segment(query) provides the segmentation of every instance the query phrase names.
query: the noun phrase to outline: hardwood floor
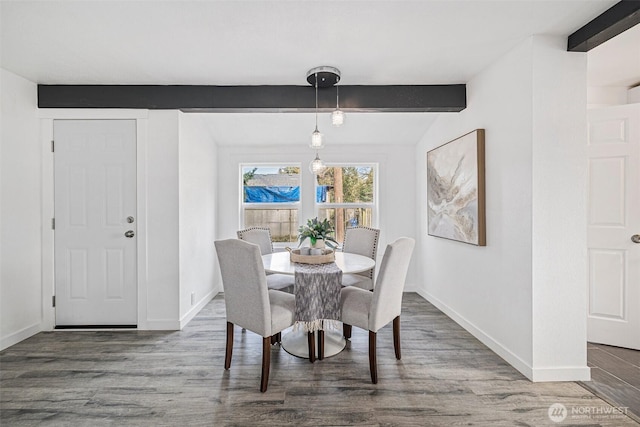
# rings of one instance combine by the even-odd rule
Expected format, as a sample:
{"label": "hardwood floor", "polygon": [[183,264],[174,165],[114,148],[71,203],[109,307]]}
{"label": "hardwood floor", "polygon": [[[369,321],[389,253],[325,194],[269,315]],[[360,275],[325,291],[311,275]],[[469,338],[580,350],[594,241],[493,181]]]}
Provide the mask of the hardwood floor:
{"label": "hardwood floor", "polygon": [[226,322],[222,296],[215,297],[181,332],[126,331],[75,332],[61,331],[42,333],[0,352],[0,425],[5,426],[221,426],[276,425],[281,426],[355,425],[372,426],[428,426],[463,425],[494,426],[533,426],[556,425],[549,417],[549,407],[556,403],[566,406],[567,418],[558,425],[623,426],[639,425],[626,416],[606,414],[610,406],[576,383],[532,383],[417,294],[408,293],[404,296],[401,326],[402,342],[402,361],[395,360],[391,324],[378,332],[378,385],[371,384],[368,363],[368,332],[353,327],[352,340],[341,354],[314,363],[292,356],[276,345],[271,348],[271,371],[267,393],[259,393],[262,338],[252,333],[236,330],[232,365],[229,371],[224,370]]}
{"label": "hardwood floor", "polygon": [[628,408],[628,416],[640,423],[640,351],[592,343],[588,343],[588,364],[591,368],[592,381],[579,383],[584,387],[591,391],[597,396],[615,406]]}

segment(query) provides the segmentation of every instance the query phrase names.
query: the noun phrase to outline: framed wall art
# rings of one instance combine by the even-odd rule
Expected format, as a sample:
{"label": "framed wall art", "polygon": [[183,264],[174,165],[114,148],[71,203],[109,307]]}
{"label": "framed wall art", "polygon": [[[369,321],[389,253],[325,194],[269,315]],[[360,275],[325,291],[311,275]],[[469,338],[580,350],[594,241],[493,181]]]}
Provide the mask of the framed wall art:
{"label": "framed wall art", "polygon": [[427,184],[428,234],[434,236],[480,246],[486,246],[485,201],[485,170],[484,151],[485,134],[484,129],[477,129],[427,152]]}

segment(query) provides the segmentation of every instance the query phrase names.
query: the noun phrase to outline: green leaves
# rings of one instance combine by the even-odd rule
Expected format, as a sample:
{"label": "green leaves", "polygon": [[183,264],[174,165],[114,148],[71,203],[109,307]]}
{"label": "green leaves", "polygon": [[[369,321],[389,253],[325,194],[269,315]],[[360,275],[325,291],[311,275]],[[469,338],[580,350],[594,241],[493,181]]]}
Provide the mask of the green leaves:
{"label": "green leaves", "polygon": [[299,227],[299,247],[308,237],[310,240],[312,245],[315,245],[318,239],[323,239],[326,245],[334,249],[338,246],[337,242],[330,234],[335,231],[331,223],[326,218],[322,221],[319,221],[317,217],[312,219],[307,220],[307,224]]}

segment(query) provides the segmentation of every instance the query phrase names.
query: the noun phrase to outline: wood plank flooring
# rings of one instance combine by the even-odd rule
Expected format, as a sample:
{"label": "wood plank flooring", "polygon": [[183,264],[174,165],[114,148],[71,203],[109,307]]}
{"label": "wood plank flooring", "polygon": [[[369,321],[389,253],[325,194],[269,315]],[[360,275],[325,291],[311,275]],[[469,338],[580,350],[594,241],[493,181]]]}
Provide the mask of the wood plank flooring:
{"label": "wood plank flooring", "polygon": [[[224,371],[225,330],[226,324],[223,297],[218,295],[182,331],[162,332],[140,331],[61,331],[41,333],[0,352],[0,425],[5,426],[307,426],[334,425],[389,426],[447,426],[452,425],[507,426],[584,425],[597,426],[634,426],[639,424],[620,414],[593,414],[591,408],[607,410],[610,406],[576,383],[532,383],[416,293],[404,295],[402,325],[402,361],[395,360],[390,324],[378,333],[378,385],[371,385],[368,364],[368,333],[354,327],[352,339],[342,353],[315,363],[289,355],[277,345],[272,347],[269,387],[267,393],[260,393],[261,337],[236,329],[232,367]],[[556,403],[565,405],[567,417],[560,425],[549,420],[549,407]]]}
{"label": "wood plank flooring", "polygon": [[579,383],[584,387],[614,406],[627,407],[629,417],[640,422],[640,351],[592,343],[588,343],[588,364],[591,368],[592,381]]}

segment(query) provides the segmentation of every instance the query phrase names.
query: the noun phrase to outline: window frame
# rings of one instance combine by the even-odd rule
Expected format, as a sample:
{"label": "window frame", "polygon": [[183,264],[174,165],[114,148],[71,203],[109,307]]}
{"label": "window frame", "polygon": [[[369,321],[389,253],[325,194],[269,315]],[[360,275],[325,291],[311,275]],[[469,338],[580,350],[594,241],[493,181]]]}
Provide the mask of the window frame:
{"label": "window frame", "polygon": [[[314,183],[314,208],[315,216],[319,217],[319,213],[320,209],[336,209],[341,208],[345,209],[354,208],[370,208],[372,217],[371,223],[371,227],[378,228],[379,220],[379,162],[333,162],[324,164],[328,168],[339,167],[343,168],[348,167],[371,167],[374,173],[373,186],[373,202],[347,203],[318,203],[316,195],[318,186],[318,181],[314,175]],[[341,247],[342,243],[343,242],[339,242]]]}

